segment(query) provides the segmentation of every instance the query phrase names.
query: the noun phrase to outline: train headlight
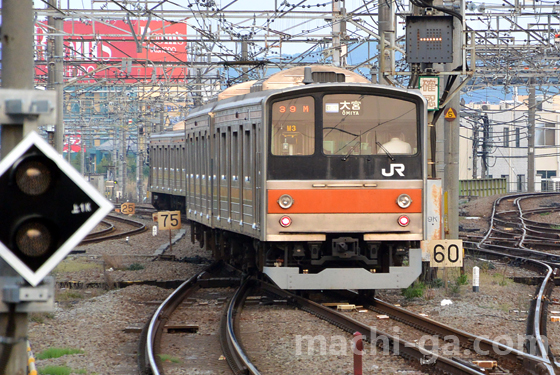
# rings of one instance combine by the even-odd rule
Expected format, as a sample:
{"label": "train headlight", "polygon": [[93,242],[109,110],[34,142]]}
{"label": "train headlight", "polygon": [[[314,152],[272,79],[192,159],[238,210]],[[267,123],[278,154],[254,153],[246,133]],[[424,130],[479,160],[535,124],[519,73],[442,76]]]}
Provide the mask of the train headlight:
{"label": "train headlight", "polygon": [[412,201],[412,200],[409,195],[405,194],[402,194],[398,196],[397,201],[398,206],[404,209],[409,207],[411,205]]}
{"label": "train headlight", "polygon": [[282,227],[286,227],[290,226],[292,222],[291,218],[287,216],[283,216],[280,220],[280,224]]}
{"label": "train headlight", "polygon": [[278,203],[281,208],[286,209],[290,208],[293,204],[293,199],[290,195],[286,194],[284,194],[278,199]]}
{"label": "train headlight", "polygon": [[403,227],[409,225],[410,221],[409,217],[404,215],[398,218],[398,224]]}

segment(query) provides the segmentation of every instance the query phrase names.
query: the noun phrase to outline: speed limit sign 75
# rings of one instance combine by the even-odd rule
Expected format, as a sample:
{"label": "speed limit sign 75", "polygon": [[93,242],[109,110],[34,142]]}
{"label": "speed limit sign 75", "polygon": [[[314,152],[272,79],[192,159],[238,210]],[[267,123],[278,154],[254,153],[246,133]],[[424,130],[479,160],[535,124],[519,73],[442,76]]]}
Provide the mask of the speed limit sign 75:
{"label": "speed limit sign 75", "polygon": [[463,249],[462,240],[434,240],[429,242],[428,248],[430,255],[430,267],[463,267]]}
{"label": "speed limit sign 75", "polygon": [[158,221],[158,229],[161,230],[181,229],[181,220],[180,211],[162,211],[164,212],[159,212],[157,217]]}

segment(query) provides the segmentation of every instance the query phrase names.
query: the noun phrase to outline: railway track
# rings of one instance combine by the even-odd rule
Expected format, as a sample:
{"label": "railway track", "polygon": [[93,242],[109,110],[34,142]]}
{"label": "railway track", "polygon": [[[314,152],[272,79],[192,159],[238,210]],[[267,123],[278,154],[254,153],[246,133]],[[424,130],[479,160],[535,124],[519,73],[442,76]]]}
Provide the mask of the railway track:
{"label": "railway track", "polygon": [[116,221],[120,223],[125,224],[132,227],[132,229],[123,231],[119,231],[119,233],[112,233],[117,231],[117,230],[114,224],[106,220],[102,221],[102,225],[106,227],[99,231],[92,233],[88,234],[84,240],[80,243],[81,245],[90,243],[94,243],[126,237],[141,233],[147,230],[146,226],[142,223],[131,219],[118,216],[114,215],[109,215],[105,218],[112,221]]}
{"label": "railway track", "polygon": [[[526,373],[527,369],[531,369],[530,373],[546,373],[546,367],[548,363],[538,356],[529,354],[483,336],[478,336],[436,321],[429,318],[383,301],[377,298],[370,297],[347,291],[343,293],[333,293],[334,300],[340,301],[340,297],[347,300],[352,304],[389,317],[393,320],[404,324],[414,329],[442,340],[435,347],[441,349],[445,356],[450,357],[454,360],[476,368],[471,360],[474,356],[476,360],[496,360],[499,367],[516,373]],[[358,314],[361,320],[364,315]],[[412,335],[408,332],[407,336]],[[467,357],[462,359],[463,355]]]}
{"label": "railway track", "polygon": [[[164,330],[169,331],[168,323],[173,321],[173,315],[179,310],[182,303],[184,301],[203,289],[214,288],[228,288],[229,292],[224,292],[224,296],[219,298],[226,299],[230,299],[234,292],[233,287],[239,287],[241,280],[241,274],[236,270],[220,262],[215,262],[203,271],[197,274],[186,281],[173,292],[157,309],[150,320],[144,328],[141,336],[138,353],[138,363],[141,374],[165,375],[164,365],[161,355],[162,341],[164,334]],[[219,346],[219,341],[212,344]],[[221,366],[214,362],[214,366]],[[204,357],[207,363],[211,363]],[[199,342],[195,345],[202,345]],[[219,372],[223,371],[222,367]]]}
{"label": "railway track", "polygon": [[[547,247],[555,247],[557,244],[551,244],[549,235],[551,226],[526,219],[526,215],[544,211],[540,209],[523,211],[521,205],[521,201],[532,198],[547,196],[555,196],[559,193],[539,193],[504,196],[496,200],[493,205],[489,229],[485,235],[478,242],[464,241],[464,247],[472,252],[475,257],[481,254],[491,259],[501,259],[507,257],[514,261],[520,266],[535,271],[544,276],[533,297],[527,321],[526,336],[530,344],[524,347],[543,361],[536,367],[524,359],[524,368],[532,374],[554,374],[559,367],[552,354],[546,335],[547,308],[554,285],[554,279],[557,275],[560,267],[560,256],[533,249],[526,246],[541,247],[548,242]],[[511,201],[514,209],[508,209],[498,212],[499,205],[505,201]]]}
{"label": "railway track", "polygon": [[[451,374],[484,374],[483,369],[458,358],[448,358],[426,349],[420,345],[376,329],[371,326],[308,299],[294,295],[269,283],[254,279],[247,279],[240,288],[235,291],[221,321],[220,337],[223,352],[234,374],[261,374],[244,350],[236,334],[236,328],[239,324],[236,320],[241,314],[247,296],[261,293],[265,293],[287,301],[289,305],[312,314],[349,333],[360,332],[363,338],[386,351],[396,354],[412,362],[413,366],[427,372],[437,372]],[[501,344],[463,332],[384,303],[378,300],[368,301],[372,308],[389,314],[396,319],[412,325],[422,327],[425,331],[445,337],[452,334],[457,335],[463,347],[472,347],[475,341],[481,350],[500,350],[509,352],[507,359],[511,364],[534,368],[530,373],[545,374],[547,363],[537,356],[533,356],[507,347]],[[209,270],[186,281],[185,287],[177,290],[156,312],[144,337],[148,344],[140,349],[139,353],[146,353],[140,362],[148,363],[153,374],[163,374],[153,349],[158,346],[157,341],[161,339],[161,330],[174,309],[189,295],[193,293],[192,288],[201,287],[196,285]],[[208,276],[208,280],[214,280],[215,276]],[[147,365],[142,370],[146,371]]]}
{"label": "railway track", "polygon": [[[514,203],[521,218],[512,239],[505,235],[514,231],[504,230],[506,225],[511,225],[507,218],[491,218],[491,229],[479,242],[465,241],[465,248],[491,259],[501,259],[507,257],[516,264],[543,275],[542,280],[533,297],[527,325],[525,352],[507,346],[503,344],[456,329],[370,297],[350,293],[346,294],[354,303],[388,316],[395,320],[437,337],[444,341],[451,336],[457,338],[460,349],[481,350],[497,360],[501,368],[507,368],[518,373],[543,374],[555,374],[559,366],[552,356],[547,341],[542,339],[546,334],[547,306],[557,272],[554,268],[560,264],[560,256],[526,248],[527,229],[547,233],[545,225],[538,225],[522,216],[529,214],[521,210],[518,197],[514,197]],[[260,374],[258,368],[253,364],[236,335],[239,325],[236,319],[241,315],[247,296],[261,293],[265,293],[287,301],[289,305],[310,313],[350,333],[360,332],[366,341],[397,354],[408,360],[423,371],[432,373],[461,374],[484,374],[484,370],[469,362],[456,356],[448,357],[427,349],[417,343],[406,341],[399,337],[376,329],[371,326],[305,298],[295,295],[266,282],[248,277],[237,290],[227,292],[230,302],[224,312],[220,325],[220,340],[223,353],[233,374]],[[241,277],[238,273],[235,277],[220,277],[221,267],[215,264],[208,269],[188,280],[159,307],[144,331],[139,352],[139,363],[142,373],[164,374],[162,364],[156,353],[160,347],[164,328],[181,302],[202,288],[213,286],[229,287],[240,284]],[[507,215],[514,217],[515,210],[507,210]],[[499,237],[504,243],[496,243],[493,237]],[[541,238],[536,234],[533,239]],[[493,214],[497,212],[494,206]]]}

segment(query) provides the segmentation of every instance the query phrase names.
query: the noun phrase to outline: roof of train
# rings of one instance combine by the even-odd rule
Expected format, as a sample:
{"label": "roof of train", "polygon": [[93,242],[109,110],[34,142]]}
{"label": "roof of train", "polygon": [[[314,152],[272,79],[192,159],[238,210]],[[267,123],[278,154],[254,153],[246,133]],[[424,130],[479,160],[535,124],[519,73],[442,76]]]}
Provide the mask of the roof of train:
{"label": "roof of train", "polygon": [[[268,96],[281,92],[288,92],[306,87],[321,87],[318,85],[343,85],[355,87],[365,85],[375,86],[386,89],[391,89],[397,91],[412,93],[413,92],[421,96],[417,90],[413,89],[401,89],[393,87],[376,85],[371,83],[365,78],[353,72],[333,66],[315,65],[310,66],[313,73],[326,74],[332,73],[345,76],[345,82],[325,82],[306,85],[302,82],[304,78],[304,67],[297,67],[279,72],[271,76],[262,82],[254,81],[245,82],[226,89],[223,93],[229,90],[234,90],[235,94],[223,96],[223,99],[205,105],[194,109],[188,116],[186,120],[179,123],[174,126],[174,131],[182,131],[186,125],[186,121],[202,115],[206,115],[210,112],[249,105],[256,105],[260,103]],[[252,87],[258,82],[262,89],[257,91],[250,92],[246,89]]]}
{"label": "roof of train", "polygon": [[150,141],[161,141],[165,140],[169,138],[175,138],[183,136],[185,136],[185,132],[183,128],[182,130],[167,131],[156,133],[152,133],[150,136]]}

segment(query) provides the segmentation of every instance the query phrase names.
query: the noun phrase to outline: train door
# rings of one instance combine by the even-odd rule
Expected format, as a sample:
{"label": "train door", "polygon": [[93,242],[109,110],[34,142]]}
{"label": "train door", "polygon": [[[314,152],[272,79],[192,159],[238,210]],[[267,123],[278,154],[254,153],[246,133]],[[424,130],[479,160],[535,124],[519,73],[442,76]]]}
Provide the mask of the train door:
{"label": "train door", "polygon": [[254,196],[253,192],[254,182],[254,159],[253,155],[255,154],[255,124],[244,127],[243,132],[242,158],[243,162],[243,177],[242,181],[243,189],[243,202],[242,217],[244,225],[249,225],[249,231],[253,223],[255,223],[254,216]]}
{"label": "train door", "polygon": [[262,129],[262,124],[260,121],[256,123],[254,130],[254,138],[253,142],[255,150],[254,156],[255,158],[253,162],[254,168],[254,174],[253,193],[254,199],[253,203],[254,209],[254,216],[253,220],[256,225],[253,232],[258,234],[259,226],[262,222],[261,207],[261,203],[264,198],[262,193],[266,191],[263,186],[265,183],[263,177],[262,168],[264,164],[262,147],[263,145],[262,139],[264,136]]}
{"label": "train door", "polygon": [[186,153],[185,144],[183,143],[180,148],[181,171],[180,174],[180,189],[181,195],[185,194],[186,196]]}
{"label": "train door", "polygon": [[240,129],[236,127],[233,131],[232,129],[231,148],[231,215],[232,223],[237,224],[241,223],[241,201],[240,176],[241,172],[240,163],[240,140],[239,133]]}
{"label": "train door", "polygon": [[195,170],[194,169],[195,177],[195,206],[194,204],[195,209],[195,213],[198,217],[194,218],[198,221],[199,218],[198,215],[201,210],[202,203],[201,202],[201,156],[201,147],[200,132],[196,132],[194,140],[195,150],[195,156],[194,160]]}
{"label": "train door", "polygon": [[175,186],[176,178],[175,172],[176,168],[176,146],[175,144],[171,144],[169,148],[169,160],[170,158],[169,172],[170,176],[169,181],[169,189],[170,194],[175,195],[176,193],[176,184]]}
{"label": "train door", "polygon": [[194,209],[195,200],[194,185],[194,159],[195,155],[194,144],[194,136],[192,133],[187,135],[187,146],[186,171],[187,169],[186,178],[186,182],[187,190],[186,194],[187,200],[187,216],[192,219],[192,212]]}
{"label": "train door", "polygon": [[212,224],[214,228],[218,223],[218,217],[222,216],[221,210],[222,185],[223,185],[221,177],[223,168],[221,162],[222,158],[221,157],[222,152],[221,148],[222,134],[217,127],[214,134],[214,148],[213,173],[213,177],[212,182],[214,198],[213,199],[214,205],[213,214],[215,217],[216,222]]}
{"label": "train door", "polygon": [[157,151],[157,147],[153,146],[155,147],[150,147],[151,149],[150,154],[150,160],[151,172],[150,181],[149,181],[151,189],[155,189],[158,184],[158,166]]}
{"label": "train door", "polygon": [[222,132],[220,141],[221,155],[220,167],[221,169],[220,174],[221,184],[220,189],[221,193],[220,200],[220,216],[223,221],[221,226],[225,228],[230,227],[225,223],[231,223],[231,177],[231,154],[230,149],[231,131],[231,127],[227,127],[227,130]]}
{"label": "train door", "polygon": [[209,190],[209,156],[208,152],[209,148],[209,140],[208,131],[201,131],[201,144],[200,142],[201,150],[201,159],[200,161],[201,167],[201,216],[200,221],[207,223],[208,221],[208,215],[210,211]]}
{"label": "train door", "polygon": [[168,188],[169,188],[169,184],[170,164],[170,145],[165,145],[162,150],[163,158],[163,181],[162,186],[165,192],[171,193]]}

